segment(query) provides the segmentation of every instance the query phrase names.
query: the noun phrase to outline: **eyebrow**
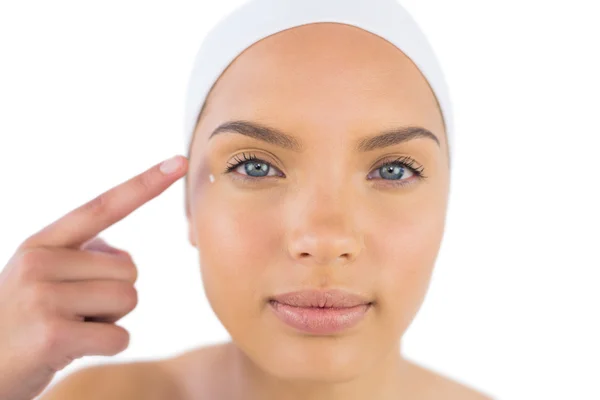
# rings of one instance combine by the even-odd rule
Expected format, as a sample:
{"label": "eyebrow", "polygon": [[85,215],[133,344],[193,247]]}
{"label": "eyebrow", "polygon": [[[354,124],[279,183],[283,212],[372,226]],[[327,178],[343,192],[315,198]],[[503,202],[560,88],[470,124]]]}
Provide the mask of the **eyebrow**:
{"label": "eyebrow", "polygon": [[[222,133],[229,132],[236,133],[260,140],[282,148],[298,152],[302,151],[304,147],[302,142],[297,138],[271,127],[248,121],[240,120],[224,122],[209,135],[209,140],[215,136]],[[375,135],[361,138],[357,141],[355,149],[360,152],[366,152],[395,145],[415,139],[422,138],[430,138],[440,147],[439,139],[430,131],[423,127],[417,126],[405,126],[386,130]]]}

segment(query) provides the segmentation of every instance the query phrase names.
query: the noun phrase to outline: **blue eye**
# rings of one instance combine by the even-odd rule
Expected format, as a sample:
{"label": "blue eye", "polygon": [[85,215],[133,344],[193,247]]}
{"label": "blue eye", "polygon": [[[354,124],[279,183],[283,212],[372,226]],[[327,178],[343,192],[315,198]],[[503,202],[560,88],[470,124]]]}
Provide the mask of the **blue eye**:
{"label": "blue eye", "polygon": [[271,169],[276,170],[269,162],[264,161],[251,154],[248,158],[245,154],[242,154],[245,159],[240,159],[235,156],[235,163],[229,164],[225,172],[228,173],[234,170],[243,165],[245,173],[251,178],[249,179],[256,178],[265,177]]}
{"label": "blue eye", "polygon": [[417,180],[425,179],[426,178],[423,173],[423,167],[416,165],[416,163],[411,157],[403,156],[391,161],[384,163],[374,170],[381,177],[386,181],[392,181],[392,183],[397,183],[393,181],[398,181],[398,184],[404,185],[408,179],[401,179],[403,178],[415,176]]}
{"label": "blue eye", "polygon": [[388,180],[398,180],[404,177],[408,174],[412,173],[412,171],[408,170],[401,165],[397,164],[388,164],[381,167],[376,170],[383,179]]}
{"label": "blue eye", "polygon": [[[416,163],[411,157],[403,156],[394,160],[386,162],[378,167],[373,171],[378,173],[380,180],[388,181],[393,184],[402,185],[410,184],[405,181],[411,181],[407,177],[417,176],[415,180],[421,180],[426,178],[423,173],[423,167],[416,165]],[[247,157],[244,153],[242,159],[235,157],[235,163],[228,165],[225,174],[235,170],[240,166],[244,166],[244,179],[253,180],[268,176],[281,176],[284,174],[268,174],[272,171],[280,171],[269,163],[251,154]]]}

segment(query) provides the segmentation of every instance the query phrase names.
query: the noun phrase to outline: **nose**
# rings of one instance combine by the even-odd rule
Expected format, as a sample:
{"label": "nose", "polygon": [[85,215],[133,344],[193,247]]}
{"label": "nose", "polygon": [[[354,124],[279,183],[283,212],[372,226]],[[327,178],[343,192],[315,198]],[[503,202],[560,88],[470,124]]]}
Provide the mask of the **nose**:
{"label": "nose", "polygon": [[288,251],[292,258],[299,264],[328,266],[343,265],[353,262],[358,256],[363,246],[363,241],[356,225],[356,214],[353,210],[353,205],[339,192],[339,195],[329,196],[326,200],[321,195],[318,200],[313,196],[299,200],[294,204],[299,207],[287,215],[293,215],[289,226]]}

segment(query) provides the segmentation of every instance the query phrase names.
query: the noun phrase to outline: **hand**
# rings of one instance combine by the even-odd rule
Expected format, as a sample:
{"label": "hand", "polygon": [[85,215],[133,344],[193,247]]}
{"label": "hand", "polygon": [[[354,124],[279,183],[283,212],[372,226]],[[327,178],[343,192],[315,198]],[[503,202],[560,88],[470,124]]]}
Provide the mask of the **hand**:
{"label": "hand", "polygon": [[113,188],[67,214],[28,238],[21,244],[0,274],[0,400],[29,400],[40,394],[51,381],[56,373],[78,358],[88,355],[115,355],[126,349],[129,343],[129,332],[114,323],[133,310],[137,304],[137,292],[133,285],[137,278],[137,269],[128,253],[110,246],[97,236],[102,231],[125,217],[145,203],[160,194],[187,172],[188,160],[179,155],[180,166],[168,175],[161,172],[158,165]]}

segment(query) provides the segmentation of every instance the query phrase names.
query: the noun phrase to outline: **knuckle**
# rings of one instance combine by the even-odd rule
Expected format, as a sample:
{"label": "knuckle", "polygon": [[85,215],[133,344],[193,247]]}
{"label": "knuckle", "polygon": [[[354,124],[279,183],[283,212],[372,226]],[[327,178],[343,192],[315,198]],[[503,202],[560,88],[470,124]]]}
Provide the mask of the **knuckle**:
{"label": "knuckle", "polygon": [[133,260],[132,256],[125,252],[124,253],[120,253],[116,255],[118,260],[117,264],[124,279],[127,279],[128,282],[135,283],[138,276],[138,272],[137,267]]}
{"label": "knuckle", "polygon": [[137,281],[138,273],[138,271],[136,266],[133,262],[129,262],[124,265],[125,272],[129,281],[129,282],[134,283]]}
{"label": "knuckle", "polygon": [[100,216],[106,214],[109,204],[108,197],[107,193],[102,193],[90,201],[89,201],[82,206],[81,211],[85,214],[90,214],[93,216]]}
{"label": "knuckle", "polygon": [[125,329],[119,326],[115,325],[114,335],[110,341],[110,346],[112,350],[111,352],[114,354],[120,353],[128,347],[130,340],[130,336],[129,332]]}
{"label": "knuckle", "polygon": [[121,352],[127,348],[129,344],[130,340],[130,335],[128,331],[124,328],[120,326],[116,325],[112,325],[109,332],[102,338],[104,351],[105,352],[110,355],[115,355]]}
{"label": "knuckle", "polygon": [[126,299],[127,309],[132,310],[137,306],[138,302],[138,294],[136,289],[132,286],[130,286],[130,290],[128,296],[127,294]]}
{"label": "knuckle", "polygon": [[134,178],[133,181],[134,182],[136,187],[142,192],[147,192],[151,190],[154,185],[154,180],[152,174],[151,174],[147,172],[139,175]]}
{"label": "knuckle", "polygon": [[53,351],[59,350],[67,337],[68,333],[58,319],[46,318],[42,320],[40,327],[40,332],[38,332],[38,346],[43,355],[48,355]]}
{"label": "knuckle", "polygon": [[35,235],[33,235],[28,237],[19,244],[17,248],[17,252],[21,252],[26,251],[31,247],[34,240]]}
{"label": "knuckle", "polygon": [[131,281],[132,283],[136,283],[139,275],[138,270],[135,264],[132,263],[131,273],[132,273]]}
{"label": "knuckle", "polygon": [[23,252],[20,257],[20,264],[18,269],[21,277],[28,280],[35,280],[40,278],[44,270],[48,268],[49,256],[50,250],[42,248],[36,248],[34,249],[30,249]]}
{"label": "knuckle", "polygon": [[128,310],[133,310],[137,306],[138,302],[138,295],[137,291],[134,286],[128,283],[124,282],[119,282],[118,284],[114,285],[115,295],[122,303]]}
{"label": "knuckle", "polygon": [[52,302],[52,300],[55,295],[54,288],[50,285],[39,283],[30,286],[28,293],[28,307],[29,311],[40,311],[46,309]]}

